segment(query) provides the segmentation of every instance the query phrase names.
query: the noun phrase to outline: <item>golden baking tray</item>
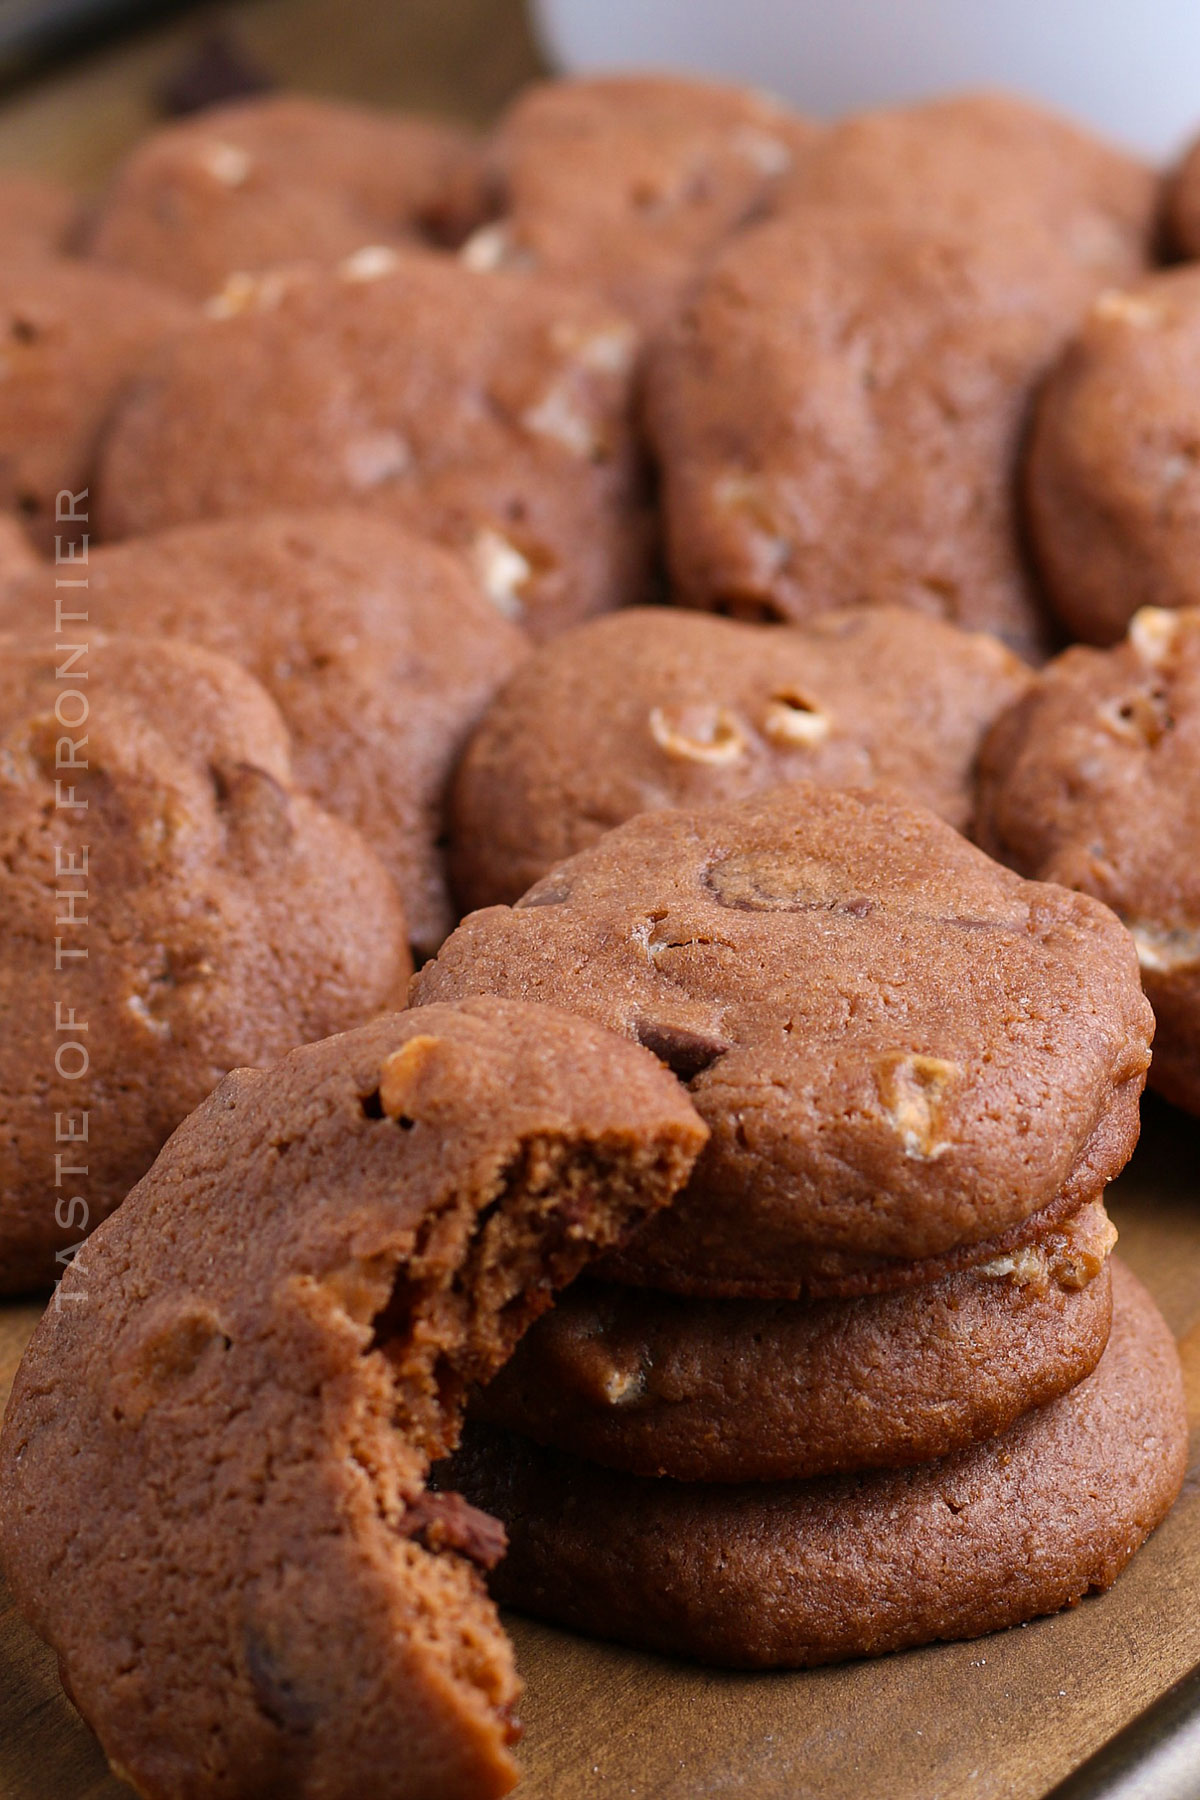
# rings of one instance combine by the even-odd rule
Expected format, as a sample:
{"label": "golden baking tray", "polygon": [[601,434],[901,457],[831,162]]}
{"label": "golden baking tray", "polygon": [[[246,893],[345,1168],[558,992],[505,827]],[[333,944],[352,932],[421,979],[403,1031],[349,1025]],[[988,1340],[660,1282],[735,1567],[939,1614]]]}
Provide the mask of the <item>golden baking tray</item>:
{"label": "golden baking tray", "polygon": [[[1111,1211],[1121,1233],[1120,1252],[1151,1289],[1180,1341],[1189,1393],[1193,1453],[1183,1495],[1170,1516],[1109,1593],[1066,1613],[994,1636],[806,1673],[731,1674],[699,1669],[509,1617],[526,1685],[521,1795],[532,1800],[948,1800],[1038,1800],[1200,1663],[1200,1125],[1151,1100],[1136,1159],[1112,1191]],[[483,120],[539,66],[520,0],[252,0],[226,9],[254,56],[287,83]],[[126,143],[151,120],[154,87],[212,15],[211,10],[98,56],[11,98],[0,110],[0,163],[33,165],[93,187]],[[0,1800],[119,1800],[131,1792],[108,1773],[97,1745],[60,1692],[52,1654],[23,1626],[0,1585]],[[1192,1800],[1200,1795],[1196,1694],[1185,1689],[1127,1744],[1078,1779],[1071,1800]],[[0,1403],[37,1316],[36,1306],[0,1306]]]}

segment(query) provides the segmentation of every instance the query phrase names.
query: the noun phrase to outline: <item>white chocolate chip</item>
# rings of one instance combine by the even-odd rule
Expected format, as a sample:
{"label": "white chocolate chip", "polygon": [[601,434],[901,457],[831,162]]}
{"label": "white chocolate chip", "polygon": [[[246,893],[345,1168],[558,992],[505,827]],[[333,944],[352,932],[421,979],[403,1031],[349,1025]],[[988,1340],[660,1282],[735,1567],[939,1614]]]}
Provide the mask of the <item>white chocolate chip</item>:
{"label": "white chocolate chip", "polygon": [[151,1011],[142,995],[136,993],[129,995],[126,1001],[126,1010],[157,1037],[168,1037],[172,1033],[169,1022],[154,1015]]}
{"label": "white chocolate chip", "polygon": [[721,510],[741,514],[748,520],[764,574],[769,576],[784,568],[791,556],[792,546],[788,536],[781,531],[768,492],[760,479],[743,473],[728,473],[718,478],[711,489],[714,502]]}
{"label": "white chocolate chip", "polygon": [[381,429],[351,440],[343,454],[343,463],[348,479],[355,488],[368,490],[407,472],[412,466],[412,452],[406,441],[395,430]]}
{"label": "white chocolate chip", "polygon": [[896,1052],[884,1058],[877,1069],[878,1086],[885,1118],[901,1138],[905,1155],[916,1160],[937,1160],[951,1147],[951,1142],[941,1134],[947,1093],[962,1074],[960,1066],[952,1061],[916,1053]]}
{"label": "white chocolate chip", "polygon": [[529,250],[515,244],[509,227],[502,221],[478,228],[464,243],[458,251],[459,260],[469,269],[481,272],[501,270],[518,271],[528,270],[534,266],[536,259]]}
{"label": "white chocolate chip", "polygon": [[374,281],[394,272],[400,265],[401,259],[396,250],[386,245],[373,244],[364,247],[342,260],[338,265],[337,274],[345,281],[359,283]]}
{"label": "white chocolate chip", "polygon": [[649,713],[649,729],[654,740],[667,755],[673,758],[714,766],[726,766],[739,760],[745,755],[747,747],[746,737],[734,715],[726,708],[713,704],[695,704],[666,708],[657,706]]}
{"label": "white chocolate chip", "polygon": [[555,349],[571,356],[583,367],[595,373],[621,375],[627,374],[633,363],[637,348],[637,335],[632,326],[614,324],[601,330],[584,330],[574,324],[558,321],[551,329],[551,342]]}
{"label": "white chocolate chip", "polygon": [[798,694],[788,692],[774,696],[766,709],[763,724],[764,735],[781,746],[811,748],[823,742],[828,736],[831,726],[831,717]]}
{"label": "white chocolate chip", "polygon": [[752,126],[741,126],[732,133],[731,142],[736,152],[747,160],[765,177],[776,177],[785,173],[792,167],[794,159],[789,146],[781,139]]}
{"label": "white chocolate chip", "polygon": [[1170,653],[1180,626],[1179,615],[1170,609],[1145,607],[1135,613],[1129,627],[1128,636],[1131,645],[1144,662],[1156,667],[1162,664]]}
{"label": "white chocolate chip", "polygon": [[521,414],[521,422],[527,430],[560,443],[576,456],[590,458],[600,450],[601,444],[591,421],[578,405],[565,382],[553,386],[538,404]]}
{"label": "white chocolate chip", "polygon": [[1091,312],[1094,317],[1123,323],[1140,330],[1149,329],[1161,323],[1164,317],[1163,309],[1157,304],[1137,295],[1119,289],[1111,288],[1102,291],[1092,303]]}
{"label": "white chocolate chip", "polygon": [[199,159],[201,165],[210,176],[220,184],[231,189],[244,185],[252,169],[252,161],[247,152],[235,145],[224,141],[214,141],[202,147]]}
{"label": "white chocolate chip", "polygon": [[278,307],[286,294],[302,277],[297,270],[277,269],[255,274],[243,271],[231,272],[220,292],[206,301],[203,309],[207,317],[224,320],[246,313],[271,311]]}
{"label": "white chocolate chip", "polygon": [[1168,973],[1200,965],[1200,929],[1183,926],[1166,926],[1150,921],[1139,920],[1126,923],[1135,941],[1140,968],[1155,973]]}
{"label": "white chocolate chip", "polygon": [[470,560],[487,595],[502,614],[511,619],[519,619],[524,611],[521,592],[533,573],[533,566],[523,554],[507,539],[490,527],[484,527],[476,535],[470,551]]}

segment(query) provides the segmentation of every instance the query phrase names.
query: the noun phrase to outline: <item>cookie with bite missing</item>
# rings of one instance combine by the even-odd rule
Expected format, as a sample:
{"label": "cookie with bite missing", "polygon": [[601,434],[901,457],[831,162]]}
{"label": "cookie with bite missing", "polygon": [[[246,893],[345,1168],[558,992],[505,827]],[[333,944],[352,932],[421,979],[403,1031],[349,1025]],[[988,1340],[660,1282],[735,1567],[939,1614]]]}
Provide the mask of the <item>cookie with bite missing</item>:
{"label": "cookie with bite missing", "polygon": [[411,984],[413,1005],[487,992],[546,1001],[582,1013],[656,1050],[685,1083],[713,1134],[682,1200],[606,1266],[621,1279],[687,1293],[772,1298],[918,1284],[954,1267],[988,1260],[1094,1199],[1123,1166],[1135,1144],[1152,1027],[1132,942],[1114,914],[1089,896],[1022,879],[985,856],[934,815],[890,790],[836,790],[798,781],[734,803],[640,815],[554,869],[513,907],[491,907],[468,916]]}
{"label": "cookie with bite missing", "polygon": [[494,217],[468,243],[463,254],[481,266],[528,268],[560,276],[590,287],[648,331],[669,319],[694,273],[723,241],[766,206],[777,187],[818,137],[818,129],[766,93],[726,84],[658,75],[586,77],[535,84],[522,92],[501,119],[486,149],[486,175]]}
{"label": "cookie with bite missing", "polygon": [[625,609],[564,634],[539,650],[503,688],[473,734],[454,781],[451,811],[455,884],[465,909],[515,901],[553,866],[639,812],[730,801],[803,776],[836,786],[893,783],[964,830],[973,810],[975,757],[986,726],[1025,689],[1030,670],[997,641],[906,610],[880,607],[825,614],[798,626],[769,628],[675,609]]}
{"label": "cookie with bite missing", "polygon": [[1100,284],[1043,229],[982,236],[907,218],[831,205],[797,209],[745,232],[718,254],[678,317],[650,348],[646,416],[663,483],[667,561],[677,599],[688,605],[771,621],[798,621],[824,609],[865,603],[902,605],[996,635],[1026,657],[1046,654],[1049,625],[1022,549],[1016,500],[1018,462],[1033,392]]}
{"label": "cookie with bite missing", "polygon": [[647,522],[633,419],[633,328],[588,295],[518,275],[473,271],[454,259],[375,246],[347,259],[331,274],[281,270],[232,282],[199,330],[162,349],[114,413],[100,462],[98,520],[103,535],[119,539],[205,518],[352,504],[369,507],[464,550],[495,605],[538,637],[637,597],[646,572]]}
{"label": "cookie with bite missing", "polygon": [[1094,896],[1116,911],[1130,931],[1156,1021],[1150,1083],[1174,1103],[1200,1113],[1200,874],[1196,854],[1196,822],[1200,814],[1200,609],[1145,610],[1136,614],[1123,641],[1107,650],[1073,647],[1047,666],[1025,696],[996,723],[981,754],[978,835],[987,848],[1023,872]]}
{"label": "cookie with bite missing", "polygon": [[[306,514],[288,513],[186,526],[90,551],[87,604],[92,625],[106,630],[186,639],[239,661],[271,692],[291,733],[295,780],[324,807],[360,829],[397,881],[417,956],[431,955],[456,921],[443,866],[445,792],[467,734],[497,687],[515,670],[529,648],[525,635],[495,608],[461,558],[389,520],[346,509]],[[0,629],[24,620],[51,573],[33,591],[0,596]]]}
{"label": "cookie with bite missing", "polygon": [[1031,540],[1049,598],[1068,633],[1092,644],[1117,642],[1140,606],[1185,607],[1200,604],[1200,436],[1195,425],[1200,397],[1200,269],[1184,267],[1165,270],[1099,294],[1039,395],[1024,472],[1024,490]]}
{"label": "cookie with bite missing", "polygon": [[43,554],[53,555],[56,535],[79,536],[79,514],[89,515],[98,437],[119,394],[158,343],[187,329],[194,318],[190,307],[178,297],[131,276],[64,259],[4,257],[0,271],[0,510],[16,515]]}
{"label": "cookie with bite missing", "polygon": [[94,213],[82,250],[94,260],[203,300],[219,292],[234,271],[251,273],[295,262],[333,263],[367,245],[465,234],[479,213],[479,156],[471,137],[454,126],[312,96],[285,94],[241,100],[162,127],[140,140],[115,174]]}
{"label": "cookie with bite missing", "polygon": [[445,1466],[444,1479],[504,1521],[509,1551],[492,1576],[493,1593],[516,1609],[602,1637],[723,1667],[805,1667],[942,1640],[970,1638],[1055,1611],[1108,1588],[1175,1501],[1187,1466],[1188,1426],[1178,1355],[1168,1328],[1145,1289],[1119,1264],[1114,1267],[1114,1319],[1109,1345],[1095,1370],[1069,1393],[1027,1413],[1001,1435],[938,1461],[906,1469],[727,1487],[641,1478],[606,1470],[487,1427],[471,1427],[461,1452]]}
{"label": "cookie with bite missing", "polygon": [[0,1050],[0,1293],[50,1286],[92,1228],[126,1196],[173,1130],[231,1068],[268,1063],[298,1044],[357,1024],[397,1001],[410,966],[403,912],[388,874],[366,841],[295,788],[284,721],[265,692],[235,664],[190,645],[141,637],[54,641],[53,607],[37,636],[0,636],[0,989],[5,1027]]}
{"label": "cookie with bite missing", "polygon": [[148,1800],[318,1792],[332,1800],[484,1800],[513,1786],[518,1689],[511,1649],[477,1571],[503,1552],[501,1528],[453,1495],[425,1491],[428,1462],[455,1444],[465,1388],[493,1371],[560,1284],[670,1196],[685,1178],[705,1133],[679,1085],[644,1051],[581,1020],[536,1007],[485,1000],[389,1018],[297,1051],[267,1071],[236,1071],[177,1131],[144,1181],[94,1238],[36,1331],[17,1377],[0,1442],[0,1555],[20,1608],[58,1653],[66,1686],[118,1774]]}
{"label": "cookie with bite missing", "polygon": [[1018,1251],[915,1289],[845,1300],[797,1301],[700,1300],[583,1279],[532,1329],[512,1359],[472,1402],[471,1417],[599,1464],[637,1475],[706,1483],[786,1480],[931,1461],[998,1433],[1031,1408],[1051,1401],[1092,1372],[1108,1341],[1112,1308],[1108,1255],[1116,1234],[1098,1200]]}
{"label": "cookie with bite missing", "polygon": [[1142,160],[1064,116],[1010,93],[982,90],[941,95],[909,105],[876,109],[844,117],[818,138],[781,183],[773,203],[780,212],[833,206],[883,214],[891,220],[950,229],[981,241],[1027,233],[1050,234],[1058,250],[1098,285],[1129,280],[1154,259],[1160,195],[1158,173]]}

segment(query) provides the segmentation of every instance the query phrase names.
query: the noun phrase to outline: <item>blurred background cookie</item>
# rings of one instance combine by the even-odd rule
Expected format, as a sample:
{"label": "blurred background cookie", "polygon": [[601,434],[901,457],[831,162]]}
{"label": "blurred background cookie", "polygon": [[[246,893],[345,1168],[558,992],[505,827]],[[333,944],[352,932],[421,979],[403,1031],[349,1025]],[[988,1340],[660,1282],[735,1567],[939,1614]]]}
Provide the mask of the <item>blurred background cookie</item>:
{"label": "blurred background cookie", "polygon": [[[0,1056],[0,1293],[49,1286],[87,1231],[116,1206],[153,1160],[168,1135],[229,1069],[268,1063],[297,1044],[356,1024],[399,999],[409,965],[404,920],[390,877],[359,835],[294,789],[284,723],[266,693],[235,664],[193,646],[138,637],[105,639],[96,634],[81,657],[6,634],[0,659],[0,987],[6,1024]],[[56,1151],[73,1171],[55,1188]]]}
{"label": "blurred background cookie", "polygon": [[538,651],[495,699],[472,737],[454,783],[452,812],[454,881],[464,908],[514,902],[552,867],[639,812],[731,800],[803,776],[834,786],[894,783],[964,830],[974,807],[974,763],[983,733],[1001,710],[1022,692],[1031,672],[998,642],[895,607],[826,613],[795,627],[764,627],[671,609],[630,608],[569,631]]}

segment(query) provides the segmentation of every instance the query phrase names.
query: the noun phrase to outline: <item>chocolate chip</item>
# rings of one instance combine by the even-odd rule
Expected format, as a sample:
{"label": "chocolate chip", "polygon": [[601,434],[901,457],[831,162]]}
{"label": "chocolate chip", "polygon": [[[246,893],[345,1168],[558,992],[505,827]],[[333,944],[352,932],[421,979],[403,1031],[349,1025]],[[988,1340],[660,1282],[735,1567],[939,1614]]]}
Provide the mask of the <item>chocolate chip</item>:
{"label": "chocolate chip", "polygon": [[472,1506],[459,1493],[424,1490],[406,1510],[403,1525],[404,1533],[432,1551],[450,1549],[465,1556],[485,1572],[494,1568],[504,1556],[508,1542],[504,1526],[498,1519]]}

